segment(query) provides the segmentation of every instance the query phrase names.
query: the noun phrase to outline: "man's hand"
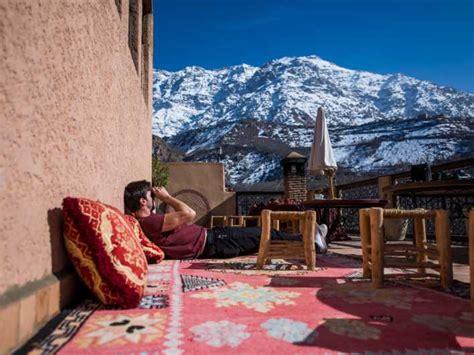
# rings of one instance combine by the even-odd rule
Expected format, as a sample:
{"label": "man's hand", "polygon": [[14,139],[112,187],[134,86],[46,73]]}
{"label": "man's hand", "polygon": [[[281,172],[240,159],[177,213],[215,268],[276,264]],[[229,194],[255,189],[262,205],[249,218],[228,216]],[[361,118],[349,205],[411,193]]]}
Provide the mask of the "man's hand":
{"label": "man's hand", "polygon": [[169,192],[167,191],[165,187],[152,187],[153,191],[156,197],[162,201],[163,201],[167,200],[170,196]]}

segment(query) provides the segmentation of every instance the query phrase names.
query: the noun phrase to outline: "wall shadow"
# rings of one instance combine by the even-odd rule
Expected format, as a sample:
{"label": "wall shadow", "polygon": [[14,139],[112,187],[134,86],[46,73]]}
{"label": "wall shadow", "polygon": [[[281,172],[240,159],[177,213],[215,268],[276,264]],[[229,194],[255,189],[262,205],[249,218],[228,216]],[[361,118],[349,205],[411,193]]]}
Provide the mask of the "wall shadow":
{"label": "wall shadow", "polygon": [[[302,341],[296,344],[307,347],[321,347],[339,352],[394,351],[426,351],[432,349],[451,349],[468,351],[472,348],[462,348],[456,337],[474,337],[474,328],[469,320],[463,321],[459,319],[456,310],[452,312],[442,295],[434,293],[430,289],[422,290],[396,285],[387,286],[381,289],[373,289],[371,283],[359,278],[337,277],[323,282],[317,278],[303,282],[299,287],[309,286],[320,287],[315,294],[317,302],[333,309],[338,312],[333,316],[325,317],[321,323]],[[463,305],[457,305],[457,312],[469,311],[468,302]],[[270,283],[276,286],[280,281],[275,279]],[[287,285],[283,287],[296,287],[299,285],[291,286]],[[340,312],[344,313],[342,318]]]}
{"label": "wall shadow", "polygon": [[[240,271],[253,271],[265,273],[271,272],[275,272],[275,275],[271,278],[286,278],[299,279],[299,276],[290,273],[286,274],[278,275],[277,272],[298,272],[307,271],[303,260],[299,260],[292,258],[278,258],[278,260],[283,260],[289,264],[282,264],[272,263],[270,266],[266,265],[263,270],[256,270],[256,254],[251,254],[244,257],[254,257],[254,259],[251,258],[240,260],[241,257],[224,259],[225,258],[206,259],[202,259],[198,261],[193,261],[186,269],[217,271],[224,270],[230,272],[235,271],[240,273]],[[358,267],[351,261],[346,264],[339,264],[332,262],[328,262],[321,257],[320,258],[319,263],[317,259],[316,270],[314,271],[323,271],[330,267],[334,269],[345,269],[352,270]],[[305,276],[300,278],[307,280],[312,278],[312,276]],[[282,285],[269,285],[267,286],[284,287],[289,287]]]}
{"label": "wall shadow", "polygon": [[89,294],[87,289],[76,272],[69,258],[65,247],[63,233],[64,221],[63,223],[62,209],[58,207],[47,210],[47,220],[49,228],[51,252],[51,267],[52,273],[59,281],[59,300],[61,308],[74,304],[86,298]]}
{"label": "wall shadow", "polygon": [[47,220],[49,228],[50,237],[51,253],[51,259],[52,271],[54,275],[58,276],[66,267],[71,266],[67,254],[64,243],[63,232],[63,224],[62,209],[57,207],[48,210],[47,215]]}
{"label": "wall shadow", "polygon": [[[380,352],[429,352],[444,349],[447,354],[450,350],[471,352],[473,348],[469,345],[461,346],[461,338],[474,339],[474,320],[467,301],[458,302],[452,297],[430,289],[409,287],[388,282],[385,288],[373,289],[370,280],[360,277],[361,272],[352,261],[344,262],[338,267],[355,270],[351,273],[337,272],[338,275],[325,275],[325,267],[333,269],[337,267],[337,261],[326,256],[327,262],[320,261],[321,273],[308,276],[274,272],[270,275],[270,281],[265,287],[281,288],[295,291],[299,288],[315,289],[311,293],[314,298],[314,307],[307,310],[314,315],[316,326],[302,340],[292,343],[309,349],[316,348],[345,353]],[[259,271],[249,267],[253,260],[241,262],[230,259],[216,261],[206,260],[191,263],[190,269],[237,274],[244,277],[253,276]],[[265,275],[265,269],[260,274]],[[287,318],[293,319],[290,314]]]}

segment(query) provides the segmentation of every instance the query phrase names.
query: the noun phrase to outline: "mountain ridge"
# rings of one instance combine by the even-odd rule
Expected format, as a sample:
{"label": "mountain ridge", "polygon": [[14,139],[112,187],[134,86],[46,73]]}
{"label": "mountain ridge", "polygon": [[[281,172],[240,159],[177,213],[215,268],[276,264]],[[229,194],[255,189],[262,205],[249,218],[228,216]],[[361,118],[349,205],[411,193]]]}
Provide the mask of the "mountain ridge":
{"label": "mountain ridge", "polygon": [[[400,74],[379,74],[344,68],[315,56],[285,57],[270,61],[258,68],[244,64],[213,70],[196,67],[188,67],[177,72],[155,71],[153,90],[153,134],[163,137],[165,141],[186,154],[185,160],[216,160],[216,151],[222,151],[221,157],[226,166],[231,184],[262,181],[277,177],[278,161],[284,150],[310,147],[317,108],[321,106],[325,108],[327,120],[337,159],[341,166],[368,171],[397,165],[439,160],[461,155],[474,155],[471,145],[474,111],[474,95]],[[260,137],[271,137],[273,143],[263,150]],[[235,165],[236,159],[247,164],[247,168]],[[381,133],[380,125],[390,128]],[[416,154],[408,154],[412,149]]]}

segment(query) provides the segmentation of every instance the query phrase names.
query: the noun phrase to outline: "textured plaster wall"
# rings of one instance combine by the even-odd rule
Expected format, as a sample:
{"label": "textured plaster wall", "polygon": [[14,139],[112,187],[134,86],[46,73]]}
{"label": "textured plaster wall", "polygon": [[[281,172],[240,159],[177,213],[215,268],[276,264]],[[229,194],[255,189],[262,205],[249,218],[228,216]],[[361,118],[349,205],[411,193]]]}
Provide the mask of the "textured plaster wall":
{"label": "textured plaster wall", "polygon": [[71,195],[90,197],[123,208],[123,188],[128,181],[150,177],[151,141],[151,117],[144,100],[140,82],[128,48],[128,6],[123,5],[121,18],[115,0],[1,0],[0,5],[0,184],[0,296],[13,286],[21,286],[63,269],[67,259],[64,253],[61,232],[60,208],[63,197]]}

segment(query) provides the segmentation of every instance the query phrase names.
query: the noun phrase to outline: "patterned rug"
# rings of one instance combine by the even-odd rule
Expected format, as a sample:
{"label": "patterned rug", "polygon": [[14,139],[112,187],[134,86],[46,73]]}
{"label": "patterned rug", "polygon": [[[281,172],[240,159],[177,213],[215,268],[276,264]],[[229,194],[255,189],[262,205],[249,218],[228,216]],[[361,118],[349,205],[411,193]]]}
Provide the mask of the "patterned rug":
{"label": "patterned rug", "polygon": [[359,261],[331,255],[318,257],[316,271],[307,271],[303,266],[277,259],[263,270],[255,270],[255,256],[226,260],[165,261],[158,265],[150,265],[146,294],[137,310],[106,309],[93,301],[87,301],[79,307],[61,316],[47,332],[43,331],[26,349],[32,353],[92,354],[174,354],[187,353],[191,354],[226,353],[252,354],[289,353],[293,354],[364,353],[468,353],[474,351],[474,315],[467,300],[423,287],[392,282],[382,289],[373,290],[369,281],[360,277]]}

